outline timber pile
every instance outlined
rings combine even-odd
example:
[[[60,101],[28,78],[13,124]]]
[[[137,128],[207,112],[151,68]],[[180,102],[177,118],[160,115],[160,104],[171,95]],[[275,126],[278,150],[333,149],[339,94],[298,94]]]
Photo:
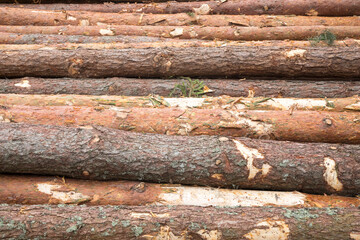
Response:
[[[174,1],[156,0],[150,3],[136,0],[116,0],[112,3],[94,0],[4,0],[0,6],[0,233],[1,239],[137,239],[174,240],[197,239],[209,240],[230,239],[360,239],[360,39],[360,5],[357,0],[268,0]]]

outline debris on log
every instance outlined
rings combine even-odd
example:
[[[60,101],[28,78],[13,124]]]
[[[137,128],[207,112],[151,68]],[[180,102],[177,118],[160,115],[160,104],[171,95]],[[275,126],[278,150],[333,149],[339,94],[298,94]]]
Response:
[[[360,77],[360,52],[358,47],[339,47],[333,48],[313,47],[303,48],[281,47],[265,47],[226,46],[222,47],[157,48],[131,49],[102,49],[98,50],[88,49],[64,50],[51,49],[33,50],[0,50],[0,71],[4,77],[10,78],[19,77],[117,77],[148,77],[185,76],[192,77],[196,76],[213,77],[265,76],[270,77],[280,76],[285,77],[323,77],[326,71],[326,77]]]
[[[335,193],[341,195],[355,195],[359,193],[360,187],[359,179],[360,175],[359,167],[360,145],[316,143],[302,143],[213,136],[172,136],[152,134],[135,133],[93,126],[85,126],[81,128],[9,123],[0,123],[0,164],[2,173],[24,173],[63,176],[76,178],[100,180],[117,180],[121,179],[160,183],[165,182],[169,183],[192,184],[220,187],[286,191],[300,191],[310,193]]]
[[[86,206],[60,205],[56,206],[40,205],[10,205],[2,204],[0,208],[0,212],[2,223],[2,238],[20,238],[29,239],[38,238],[59,239],[104,239],[199,239],[214,240],[227,239],[334,239],[358,239],[360,230],[360,210],[356,208],[303,208],[251,207],[229,208],[185,206]]]

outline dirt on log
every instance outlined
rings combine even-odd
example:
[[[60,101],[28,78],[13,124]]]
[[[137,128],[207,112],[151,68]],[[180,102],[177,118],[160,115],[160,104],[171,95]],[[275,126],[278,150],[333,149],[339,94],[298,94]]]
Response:
[[[9,122],[67,126],[90,126],[95,125],[129,131],[175,135],[215,135],[239,137],[245,137],[288,141],[344,143],[360,144],[360,112],[301,111],[296,109],[296,105],[286,111],[268,110],[270,111],[258,110],[220,109],[172,108],[130,108],[116,107],[111,104],[92,107],[78,106],[47,106],[43,107],[14,105],[0,107],[0,116],[3,121]],[[160,99],[148,99],[158,105],[167,104]]]
[[[21,34],[49,34],[72,35],[103,36],[123,35],[136,36],[164,37],[167,38],[192,39],[219,40],[242,40],[246,41],[259,40],[306,40],[317,36],[327,31],[335,35],[337,39],[354,38],[360,39],[360,28],[357,26],[295,26],[273,27],[270,28],[258,27],[225,26],[221,27],[183,26],[145,26],[125,25],[79,26],[67,25],[69,26],[18,26],[0,25],[0,32],[16,33]]]
[[[358,47],[337,47],[333,48],[315,47],[303,48],[281,47],[249,47],[226,46],[222,47],[205,47],[171,48],[161,49],[157,48],[135,49],[105,49],[97,50],[87,49],[65,50],[50,49],[34,50],[0,50],[0,71],[4,77],[97,77],[152,77],[179,76],[226,77],[253,76],[265,76],[272,77],[276,76],[291,77],[323,77],[326,71],[326,77],[360,77],[360,52]]]
[[[302,143],[213,136],[169,136],[165,135],[136,133],[101,127],[89,126],[80,128],[7,123],[0,123],[0,159],[1,173],[25,173],[63,176],[86,179],[103,180],[121,179],[172,183],[206,185],[208,186],[253,189],[284,190],[292,191],[296,190],[311,193],[335,193],[341,195],[355,195],[359,193],[360,187],[359,179],[360,175],[359,167],[360,145],[313,143]]]
[[[0,79],[0,93],[29,94],[71,94],[94,95],[113,95],[136,96],[145,96],[152,94],[163,96],[169,96],[177,84],[185,84],[187,80],[181,79],[149,79],[127,78],[86,79],[66,78],[36,78],[26,77],[18,79]],[[237,97],[246,97],[250,95],[268,97],[285,97],[308,98],[322,98],[326,97],[330,98],[351,97],[360,93],[360,81],[347,79],[343,80],[322,78],[316,79],[313,78],[309,79],[289,80],[281,79],[261,79],[201,79],[205,85],[214,91],[206,95],[215,96],[227,95]],[[179,92],[175,92],[173,96],[180,96]]]
[[[26,25],[49,26],[72,25],[79,25],[86,26],[103,24],[105,27],[107,24],[122,25],[136,25],[177,26],[196,25],[216,27],[233,25],[247,27],[269,27],[292,26],[313,26],[317,25],[330,26],[360,26],[360,18],[356,16],[344,17],[299,16],[265,15],[198,15],[186,13],[170,14],[154,14],[132,13],[106,13],[79,11],[60,11],[38,10],[23,8],[24,9],[16,8],[0,7],[0,25]]]
[[[303,208],[249,207],[229,208],[178,206],[100,206],[76,206],[60,205],[56,206],[40,205],[25,206],[21,205],[10,205],[2,204],[0,208],[2,227],[2,238],[31,239],[35,238],[50,239],[173,239],[185,240],[186,239],[225,240],[236,239],[340,239],[358,239],[360,230],[360,210],[356,208]]]
[[[170,98],[162,97],[157,95],[141,96],[142,97],[113,96],[103,95],[99,96],[89,95],[35,95],[13,94],[0,94],[0,106],[7,106],[20,105],[41,107],[50,106],[86,106],[90,107],[103,106],[112,106],[129,108],[138,107],[148,107],[157,108],[174,107],[187,108],[210,109],[220,108],[225,109],[258,110],[298,110],[333,111],[337,112],[350,111],[360,111],[360,98],[356,96],[349,98],[284,98],[252,97],[243,98],[226,96],[194,98],[195,97],[177,98],[172,97]]]
[[[84,180],[66,178],[41,176],[5,175],[0,175],[0,203],[33,205],[36,204],[76,204],[97,205],[179,205],[209,207],[209,206],[220,207],[252,207],[263,206],[294,207],[298,208],[311,207],[327,208],[332,207],[360,207],[360,199],[347,197],[333,196],[314,195],[297,192],[264,191],[246,190],[234,190],[204,187],[194,187],[169,184],[155,184],[142,182],[120,181],[106,181]]]
[[[262,14],[269,15],[297,15],[320,16],[347,16],[360,15],[360,7],[357,0],[299,0],[295,2],[292,0],[263,0],[259,1],[245,0],[241,1],[235,0],[229,0],[224,2],[212,1],[186,2],[182,2],[170,1],[165,3],[131,4],[116,4],[112,3],[96,4],[42,4],[14,5],[2,4],[1,7],[11,7],[50,10],[81,11],[109,12],[116,13],[122,12],[135,13],[148,13],[167,14],[192,12],[200,14],[218,14],[247,15],[258,15]]]

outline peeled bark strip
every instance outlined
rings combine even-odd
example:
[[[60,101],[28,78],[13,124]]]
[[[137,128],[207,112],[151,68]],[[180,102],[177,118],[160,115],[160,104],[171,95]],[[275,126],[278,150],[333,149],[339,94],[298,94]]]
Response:
[[[138,49],[115,49],[95,50],[87,49],[65,50],[48,49],[38,50],[6,50],[0,51],[0,72],[6,77],[98,77],[111,77],[115,76],[134,77],[196,76],[209,77],[270,76],[296,77],[323,77],[325,71],[327,77],[360,77],[360,52],[358,47],[317,48],[265,47],[225,46],[223,47],[206,47],[172,48],[160,49],[156,48]]]
[[[165,134],[170,135],[216,135],[268,139],[290,141],[343,143],[360,144],[360,112],[334,112],[300,111],[296,110],[296,105],[287,111],[242,110],[206,109],[158,108],[124,108],[106,105],[95,107],[69,106],[56,106],[40,107],[15,105],[13,106],[3,106],[0,110],[0,116],[3,121],[21,123],[41,124],[65,126],[89,126],[96,125],[130,131]]]
[[[79,11],[57,11],[41,10],[0,7],[0,25],[29,25],[48,26],[71,25],[89,26],[90,25],[105,25],[109,24],[120,25],[136,25],[177,26],[196,25],[217,27],[222,26],[227,26],[231,25],[249,27],[269,27],[292,26],[313,26],[317,25],[330,26],[360,26],[360,18],[356,16],[348,17],[329,17],[307,16],[291,16],[255,15],[251,16],[247,15],[198,15],[185,13],[171,14],[154,14],[132,13],[106,13]]]
[[[186,80],[178,79],[149,79],[127,78],[86,79],[62,78],[32,78],[26,77],[19,79],[0,79],[0,93],[31,94],[72,94],[95,95],[114,95],[137,96],[146,96],[150,94],[154,94],[162,96],[168,96],[173,90],[175,85],[183,83]],[[346,79],[341,81],[334,79],[321,78],[317,80],[312,79],[292,80],[275,79],[271,80],[253,79],[243,79],[239,80],[233,79],[202,79],[205,85],[214,91],[207,95],[216,96],[227,95],[237,97],[245,97],[249,95],[249,90],[254,96],[273,97],[319,98],[329,97],[327,98],[351,97],[360,93],[360,81]]]
[[[188,39],[225,40],[244,40],[248,41],[255,40],[283,40],[287,39],[296,40],[306,40],[322,33],[327,30],[333,33],[337,39],[354,38],[360,38],[360,27],[356,26],[300,26],[278,27],[267,28],[230,26],[226,27],[178,26],[134,26],[130,25],[90,26],[30,26],[13,26],[1,25],[0,32],[16,33],[23,34],[51,34],[74,35],[101,36],[106,36],[121,35],[158,37]]]
[[[360,174],[359,167],[360,145],[285,142],[264,140],[253,140],[245,138],[230,138],[214,136],[202,136],[192,137],[134,133],[99,127],[70,128],[55,126],[34,125],[7,123],[0,123],[0,159],[1,173],[25,173],[64,176],[77,178],[101,180],[122,179],[155,182],[171,182],[175,183],[204,185],[218,187],[232,187],[249,189],[300,191],[312,193],[335,193],[343,195],[355,195],[359,193],[360,187]]]
[[[209,207],[209,206],[220,207],[255,207],[262,206],[295,207],[299,208],[308,207],[317,207],[321,208],[338,207],[360,207],[360,199],[348,197],[313,195],[296,192],[259,191],[251,190],[234,190],[205,187],[194,187],[166,184],[156,184],[140,182],[120,181],[105,181],[83,180],[54,177],[5,175],[0,175],[0,203],[33,205],[36,204],[76,204],[99,205],[179,205]]]
[[[5,106],[21,105],[42,107],[47,106],[103,106],[112,105],[112,106],[129,108],[134,107],[154,107],[158,108],[171,107],[209,109],[222,108],[222,109],[261,110],[312,110],[335,111],[339,112],[344,111],[359,111],[360,97],[356,96],[349,98],[324,99],[284,98],[268,98],[264,97],[242,98],[238,98],[226,96],[216,97],[190,98],[168,98],[154,95],[138,97],[114,96],[66,95],[34,95],[12,94],[0,94],[0,105]],[[24,82],[22,87],[26,87]]]
[[[30,206],[18,205],[5,205],[0,205],[0,213],[2,217],[2,233],[4,238],[22,238],[31,239],[35,238],[50,239],[132,239],[203,239],[207,240],[236,239],[357,239],[360,231],[360,210],[356,208],[285,208],[263,207],[228,208],[176,206],[158,206],[154,207],[148,206],[127,207],[109,206],[97,207],[61,205],[57,206],[37,205]]]
[[[192,12],[211,14],[258,15],[262,14],[271,15],[289,15],[332,16],[347,16],[360,15],[360,7],[357,0],[318,0],[314,1],[310,0],[299,0],[295,2],[292,0],[284,0],[280,1],[274,0],[265,0],[259,1],[245,0],[241,1],[233,0],[229,0],[221,3],[217,1],[183,2],[178,2],[172,1],[164,3],[134,4],[115,4],[111,3],[97,4],[40,4],[18,5],[12,5],[2,4],[1,7],[28,8],[35,9],[54,10],[77,11],[86,11],[109,12],[117,13],[124,12],[168,14]]]

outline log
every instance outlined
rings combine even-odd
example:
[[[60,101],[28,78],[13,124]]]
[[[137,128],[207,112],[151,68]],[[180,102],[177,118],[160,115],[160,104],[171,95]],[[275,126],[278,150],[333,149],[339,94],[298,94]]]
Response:
[[[34,26],[30,25],[26,26],[18,26],[0,25],[0,32],[24,34],[50,34],[73,35],[102,36],[124,35],[137,36],[163,37],[168,38],[192,39],[219,40],[232,40],[236,41],[241,40],[249,41],[256,40],[283,40],[287,39],[296,40],[305,40],[312,38],[321,34],[327,30],[336,36],[337,39],[354,38],[360,39],[360,28],[357,26],[297,26],[264,28],[258,27],[245,27],[233,26],[213,27],[191,26],[135,26],[131,25],[89,26]]]
[[[102,181],[71,179],[65,178],[41,176],[0,175],[0,204],[24,204],[28,205],[41,204],[86,204],[87,206],[106,205],[161,205],[166,206],[171,205],[176,206],[180,205],[208,207],[210,206],[219,207],[248,207],[269,206],[303,208],[306,207],[330,208],[337,207],[360,207],[360,199],[340,196],[332,196],[314,195],[296,192],[257,191],[253,190],[237,190],[221,189],[206,187],[193,187],[170,184],[157,184],[140,182],[122,181]]]
[[[325,71],[327,77],[360,77],[360,50],[356,47],[344,47],[328,48],[318,47],[302,48],[280,47],[263,47],[226,46],[222,47],[198,47],[157,49],[159,48],[133,49],[120,49],[90,50],[86,49],[66,50],[47,49],[37,50],[0,50],[0,71],[4,77],[78,77],[140,77],[193,76],[212,77],[266,76],[271,77],[277,76],[288,77],[323,77]]]
[[[175,85],[186,82],[180,79],[148,79],[126,78],[86,79],[62,78],[34,78],[26,77],[19,79],[0,79],[0,93],[31,94],[73,94],[96,95],[115,95],[138,96],[144,96],[152,94],[167,96],[173,91]],[[202,79],[205,85],[209,87],[214,92],[208,93],[213,96],[227,95],[237,97],[245,97],[249,95],[249,90],[254,96],[275,97],[317,98],[329,97],[327,98],[352,97],[360,92],[360,81],[346,79],[341,81],[334,79],[325,79],[327,78],[313,79],[291,80],[275,79],[271,80],[259,79]],[[179,94],[176,91],[175,95]]]
[[[130,131],[175,135],[213,135],[267,139],[288,141],[341,143],[360,144],[360,112],[338,112],[316,111],[299,111],[293,106],[289,111],[263,110],[209,109],[157,108],[126,108],[104,105],[96,107],[70,106],[54,106],[40,107],[15,105],[0,107],[0,116],[3,121],[9,122],[52,125],[67,126],[89,126],[96,125]],[[155,99],[159,104],[167,104]]]
[[[115,96],[72,95],[35,95],[13,94],[0,94],[0,106],[12,106],[17,105],[43,107],[48,106],[85,106],[92,107],[108,105],[125,108],[144,107],[162,108],[167,107],[193,108],[202,109],[230,109],[253,110],[297,110],[334,111],[338,112],[347,111],[360,111],[360,107],[356,106],[360,103],[360,98],[356,96],[349,98],[322,99],[304,98],[270,98],[258,97],[238,98],[226,96],[217,97],[189,98],[166,98],[154,95],[137,97]]]
[[[228,208],[177,206],[130,206],[126,207],[112,206],[75,206],[61,205],[57,206],[39,205],[26,206],[22,205],[5,205],[0,205],[0,213],[2,217],[2,238],[29,239],[39,238],[46,239],[161,239],[204,239],[208,240],[233,239],[347,239],[358,239],[360,230],[360,210],[356,208],[290,208],[260,207]]]
[[[241,138],[229,138],[214,136],[172,136],[152,134],[135,133],[93,126],[89,126],[81,128],[7,123],[0,123],[0,164],[2,173],[25,173],[63,176],[75,178],[102,180],[122,179],[161,183],[192,184],[220,187],[269,190],[290,191],[295,190],[310,193],[335,193],[341,195],[355,195],[359,193],[360,187],[359,179],[360,175],[359,167],[360,145],[333,144],[321,143],[301,143]]]
[[[164,3],[132,4],[116,4],[112,3],[96,4],[40,4],[18,5],[12,5],[2,4],[1,7],[11,7],[50,10],[81,11],[110,12],[115,13],[124,12],[168,14],[192,12],[216,14],[251,15],[258,15],[262,14],[271,15],[283,15],[338,16],[347,16],[360,15],[360,7],[357,0],[318,0],[314,1],[308,0],[299,0],[295,2],[291,0],[284,0],[280,1],[272,0],[253,1],[249,0],[244,1],[232,0],[228,0],[225,2],[220,3],[216,1],[182,2],[171,1]]]
[[[295,16],[251,15],[198,15],[186,13],[170,14],[155,14],[133,13],[107,13],[80,11],[56,11],[12,8],[10,7],[0,7],[0,25],[28,25],[47,26],[74,25],[89,26],[102,24],[106,27],[107,24],[120,25],[139,25],[144,26],[148,25],[163,26],[176,26],[197,25],[214,27],[234,25],[234,26],[253,27],[270,27],[293,26],[313,26],[317,25],[328,26],[360,26],[360,18],[356,16],[346,17],[331,17],[309,16]]]

